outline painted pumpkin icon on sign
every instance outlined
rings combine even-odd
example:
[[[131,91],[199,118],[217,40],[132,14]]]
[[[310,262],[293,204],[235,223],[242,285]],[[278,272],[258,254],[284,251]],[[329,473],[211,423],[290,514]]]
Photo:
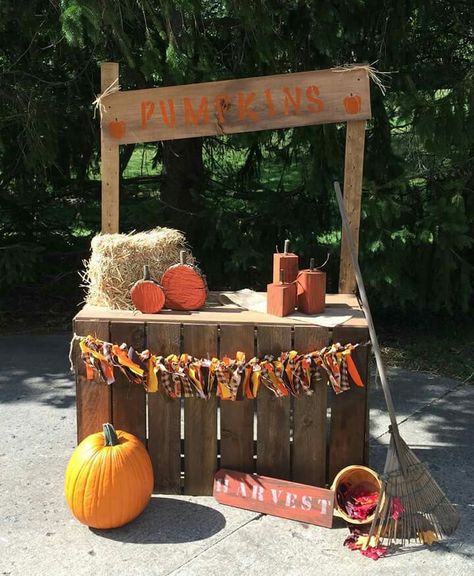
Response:
[[[348,114],[358,114],[361,110],[361,97],[358,95],[354,95],[352,93],[344,98],[344,105],[345,109]]]
[[[119,121],[116,119],[115,121],[111,121],[108,125],[108,129],[110,134],[112,138],[119,139],[123,138],[125,134],[126,130],[126,125],[124,121]]]

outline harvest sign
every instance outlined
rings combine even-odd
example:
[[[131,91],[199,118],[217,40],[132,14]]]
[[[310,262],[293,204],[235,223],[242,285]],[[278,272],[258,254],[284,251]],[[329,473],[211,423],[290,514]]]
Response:
[[[332,527],[333,513],[334,492],[326,489],[255,475],[222,469],[215,474],[213,494],[216,500],[220,503],[295,520],[327,527]]]
[[[196,84],[113,93],[103,98],[102,135],[104,144],[122,144],[235,133],[353,120],[364,120],[370,118],[370,104],[369,77],[366,68],[336,69]]]

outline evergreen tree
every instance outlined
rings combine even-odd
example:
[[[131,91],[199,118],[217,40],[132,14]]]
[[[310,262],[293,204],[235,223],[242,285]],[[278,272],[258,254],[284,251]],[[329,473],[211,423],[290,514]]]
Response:
[[[80,252],[98,226],[98,127],[92,118],[90,102],[99,85],[99,61],[120,61],[123,90],[325,68],[341,64],[376,61],[380,70],[394,72],[387,81],[387,96],[372,87],[372,117],[367,134],[361,238],[361,257],[370,290],[381,306],[425,310],[467,310],[472,303],[474,214],[473,200],[472,39],[469,2],[459,0],[446,4],[440,0],[347,2],[252,0],[204,1],[91,0],[25,1],[20,9],[11,0],[4,0],[0,9],[2,40],[0,88],[5,104],[0,114],[0,229],[4,238],[0,261],[0,281],[5,286],[27,281],[45,270],[58,274],[65,261],[47,257],[61,245]],[[342,179],[345,126],[325,125],[290,130],[157,143],[155,155],[156,174],[121,182],[122,230],[169,224],[185,230],[214,287],[264,286],[269,276],[270,256],[276,243],[289,236],[304,259],[331,250],[330,288],[337,289],[339,219],[332,194],[332,178]],[[134,145],[121,148],[122,170],[133,154]]]

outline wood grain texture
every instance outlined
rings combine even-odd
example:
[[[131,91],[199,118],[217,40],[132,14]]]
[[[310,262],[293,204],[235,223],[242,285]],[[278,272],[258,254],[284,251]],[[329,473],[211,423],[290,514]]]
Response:
[[[255,404],[253,400],[244,399],[235,401],[220,401],[221,419],[221,467],[228,468],[244,472],[253,472],[254,468],[253,447],[254,410]],[[238,351],[245,353],[247,361],[255,355],[255,328],[250,325],[222,325],[220,329],[220,357],[227,355],[233,359]]]
[[[115,233],[119,232],[119,178],[120,174],[119,151],[119,140],[115,139],[106,139],[104,129],[104,122],[110,123],[112,120],[117,123],[118,119],[112,119],[109,114],[106,121],[104,115],[101,120],[101,184],[102,198],[101,203],[102,233]],[[115,80],[119,81],[119,66],[117,63],[107,62],[101,64],[101,92],[103,92],[112,85]],[[109,97],[105,97],[103,103],[105,105]]]
[[[290,398],[278,398],[262,384],[259,390],[257,400],[257,473],[283,479],[290,479]],[[289,351],[292,346],[292,337],[291,328],[282,326],[257,326],[257,354],[260,358],[268,354],[278,355],[282,351]]]
[[[120,92],[115,93],[106,98],[102,129],[102,137],[106,144],[121,144],[227,134],[353,120],[369,119],[371,115],[369,78],[366,70],[356,69],[346,72],[325,70],[252,78]],[[359,97],[356,105],[347,106],[352,94]]]
[[[187,398],[184,402],[185,406],[184,413],[185,478],[184,490],[185,494],[196,495],[212,495],[213,477],[217,467],[217,400],[215,396],[206,400],[198,398]],[[212,326],[194,325],[183,325],[183,351],[198,357],[215,356],[218,352],[218,330],[217,325]]]
[[[366,120],[355,120],[347,123],[344,174],[344,206],[347,214],[356,252],[358,253],[363,173]],[[344,229],[342,233],[339,285],[339,293],[354,293],[356,288],[356,280],[352,265],[350,253],[345,237]]]
[[[362,346],[353,352],[353,358],[364,383],[364,388],[357,387],[351,381],[351,389],[338,395],[331,394],[331,423],[329,445],[329,460],[328,481],[330,485],[337,473],[343,468],[350,465],[365,464],[367,437],[368,433],[367,416],[369,346]],[[338,327],[333,330],[333,341],[343,344],[350,343],[359,343],[367,342],[369,337],[367,329],[350,329],[342,327]]]
[[[76,380],[76,405],[77,439],[78,443],[91,434],[101,431],[103,423],[112,422],[111,387],[97,378],[93,381],[88,381],[86,377],[86,370],[78,343],[76,340],[73,351],[73,358]],[[105,341],[109,340],[109,322],[105,320],[88,321],[84,320],[74,320],[74,332],[79,336],[95,336]]]
[[[180,435],[181,404],[179,399],[170,399],[164,390],[160,389],[157,393],[148,393],[148,450],[153,464],[155,484],[155,490],[160,493],[177,494],[181,492],[180,476],[181,472],[181,444]],[[170,324],[148,323],[146,329],[147,347],[152,353],[164,356],[174,353],[179,354],[181,350],[181,324]]]
[[[334,491],[330,490],[258,475],[253,475],[237,472],[232,470],[220,469],[215,476],[213,495],[219,503],[280,517],[331,528],[333,520]]]
[[[324,486],[326,482],[326,469],[327,403],[327,378],[323,370],[321,372],[321,381],[314,378],[312,384],[314,391],[313,395],[294,400],[294,404],[292,464],[292,480],[316,486]],[[324,327],[295,327],[294,334],[294,348],[301,353],[309,352],[320,349],[328,344],[330,340],[330,331]]]
[[[113,385],[112,394],[112,407],[113,423],[116,429],[120,429],[135,435],[146,445],[146,395],[145,390],[142,385],[131,384],[124,375],[117,370],[116,373],[116,380]],[[124,342],[138,351],[142,351],[145,347],[145,333],[144,324],[134,324],[115,322],[111,322],[110,327],[110,334],[111,342],[119,345]]]

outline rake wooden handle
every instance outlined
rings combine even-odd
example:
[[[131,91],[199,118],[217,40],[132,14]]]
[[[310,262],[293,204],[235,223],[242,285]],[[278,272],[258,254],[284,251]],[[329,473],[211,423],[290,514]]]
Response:
[[[344,207],[342,194],[339,182],[334,182],[334,187],[344,229],[345,233],[345,237],[349,250],[363,307],[363,311],[368,324],[369,333],[373,348],[377,367],[381,382],[392,427],[392,431],[399,435],[398,425],[396,419],[396,415],[390,390],[384,367],[380,348],[368,301],[362,276],[358,261],[346,211]]]

